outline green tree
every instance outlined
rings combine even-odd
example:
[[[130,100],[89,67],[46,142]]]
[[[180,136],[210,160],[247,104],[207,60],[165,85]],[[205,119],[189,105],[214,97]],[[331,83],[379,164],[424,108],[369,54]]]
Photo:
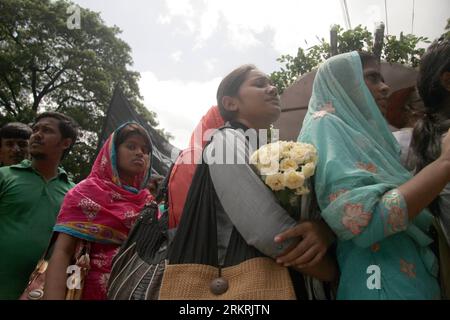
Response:
[[[450,38],[450,17],[447,21],[447,25],[446,25],[444,34],[442,36],[446,38]]]
[[[0,106],[1,122],[16,121],[31,122],[37,113],[49,110],[62,112],[71,116],[78,122],[82,130],[82,136],[63,165],[78,181],[86,176],[93,160],[99,134],[115,85],[119,85],[140,114],[154,127],[158,125],[155,113],[147,109],[143,104],[138,85],[139,73],[128,69],[132,65],[131,50],[127,43],[118,38],[119,28],[106,26],[98,13],[75,6],[70,2],[62,0],[1,0],[0,5]],[[75,20],[69,19],[75,13],[71,8],[78,8],[80,26],[73,28]]]
[[[323,61],[330,57],[331,48],[328,42],[323,38],[319,39],[320,43],[307,49],[299,48],[295,57],[288,55],[283,55],[276,60],[282,64],[280,71],[276,71],[270,74],[271,79],[281,93],[289,86],[300,76],[311,71],[315,68]],[[383,49],[381,55],[381,59],[389,62],[396,62],[416,67],[425,49],[417,47],[420,42],[428,43],[428,38],[422,37],[418,37],[412,34],[404,35],[401,33],[399,38],[389,35],[385,35]],[[352,29],[344,31],[342,27],[336,25],[338,48],[337,46],[337,54],[348,52],[355,50],[365,50],[371,52],[373,48],[373,36],[366,28],[360,25]]]

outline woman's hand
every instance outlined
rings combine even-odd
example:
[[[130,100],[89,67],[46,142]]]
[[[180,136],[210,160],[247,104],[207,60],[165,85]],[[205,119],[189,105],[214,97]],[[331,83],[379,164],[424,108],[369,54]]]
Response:
[[[290,247],[281,255],[277,258],[276,262],[282,264],[287,267],[292,266],[299,268],[307,268],[316,265],[325,255],[329,247],[333,242],[335,238],[334,234],[325,222],[321,220],[316,221],[304,221],[280,234],[275,237],[275,242],[279,243],[285,241],[286,239],[299,237],[301,240],[295,245]]]

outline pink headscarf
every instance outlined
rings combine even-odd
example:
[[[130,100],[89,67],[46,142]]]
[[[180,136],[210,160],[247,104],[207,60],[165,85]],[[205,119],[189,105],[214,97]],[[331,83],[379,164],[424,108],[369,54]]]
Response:
[[[221,116],[217,106],[213,106],[207,112],[196,127],[191,137],[189,147],[181,152],[176,161],[170,175],[168,188],[169,198],[169,228],[173,228],[177,226],[180,220],[186,199],[196,168],[196,164],[201,157],[203,148],[208,140],[208,138],[205,134],[207,130],[216,129],[224,125],[224,121]]]
[[[89,176],[68,192],[64,200],[53,231],[66,233],[76,237],[95,242],[103,243],[120,244],[125,240],[131,228],[145,204],[153,198],[145,187],[150,175],[151,164],[137,177],[133,186],[124,186],[121,182],[117,170],[117,160],[114,142],[119,131],[131,123],[127,123],[118,128],[106,141],[96,159]]]

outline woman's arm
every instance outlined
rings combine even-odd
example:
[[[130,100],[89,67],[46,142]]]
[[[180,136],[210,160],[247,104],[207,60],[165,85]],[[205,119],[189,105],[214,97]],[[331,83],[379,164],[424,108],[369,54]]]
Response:
[[[342,240],[352,240],[357,246],[366,248],[388,237],[406,230],[410,227],[410,223],[436,197],[448,182],[450,178],[450,139],[444,139],[441,156],[434,162],[425,168],[419,173],[398,187],[392,184],[391,190],[387,189],[381,194],[375,194],[370,185],[366,184],[364,180],[357,182],[356,177],[352,177],[354,187],[350,190],[346,190],[350,184],[346,176],[328,182],[326,194],[320,195],[323,201],[321,215],[338,237]],[[332,153],[326,161],[334,161],[334,170],[339,171],[341,162],[337,154]],[[329,174],[324,166],[325,161],[317,167],[317,175],[324,175]],[[339,137],[338,131],[328,133],[330,143],[336,141]],[[364,195],[369,194],[376,198],[370,203],[365,202]],[[351,154],[346,154],[346,158],[353,159]],[[352,152],[350,149],[342,151],[347,153]],[[366,179],[363,175],[359,179]],[[345,165],[341,166],[345,171]],[[328,203],[323,199],[329,199]]]
[[[403,196],[407,205],[408,211],[408,216],[411,221],[413,219],[437,197],[450,180],[450,156],[447,158],[442,156],[421,170],[418,174],[397,189]]]
[[[439,158],[424,168],[411,179],[399,187],[398,189],[405,199],[408,210],[408,216],[411,221],[416,216],[436,198],[450,180],[450,133],[450,129],[442,142],[441,154]]]
[[[72,257],[74,256],[78,239],[69,235],[63,233],[59,233],[55,245],[46,274],[46,278],[44,290],[44,300],[64,300],[65,298],[67,287],[66,281],[68,276],[66,272],[68,266],[70,265]]]
[[[255,173],[247,163],[245,141],[243,137],[234,134],[228,130],[223,130],[215,134],[212,142],[205,150],[205,157],[208,164],[211,177],[216,193],[221,204],[228,217],[247,243],[251,245],[269,257],[275,258],[284,252],[289,247],[298,241],[298,239],[288,239],[281,243],[275,243],[274,239],[276,235],[298,224],[278,203],[274,195]],[[225,153],[222,151],[225,146]]]

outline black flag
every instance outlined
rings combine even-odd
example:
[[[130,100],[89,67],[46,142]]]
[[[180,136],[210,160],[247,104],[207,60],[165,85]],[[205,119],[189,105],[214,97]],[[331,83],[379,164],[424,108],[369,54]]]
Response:
[[[171,155],[179,155],[180,150],[173,146],[142,118],[135,110],[131,104],[126,98],[118,87],[114,91],[113,97],[109,106],[103,126],[102,132],[99,138],[97,153],[111,133],[120,125],[128,121],[135,121],[144,127],[147,131],[150,137],[153,146],[152,165],[152,173],[156,173],[162,176],[166,175],[172,163]]]

